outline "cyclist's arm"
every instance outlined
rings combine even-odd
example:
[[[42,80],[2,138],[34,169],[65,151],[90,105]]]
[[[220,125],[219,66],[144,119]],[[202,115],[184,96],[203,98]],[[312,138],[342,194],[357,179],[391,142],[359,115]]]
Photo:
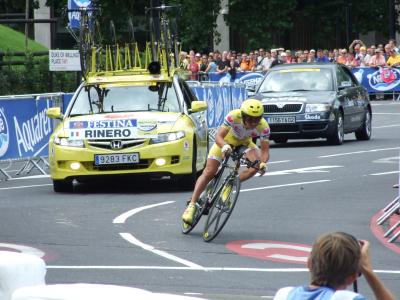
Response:
[[[261,162],[268,162],[269,158],[269,140],[260,140],[261,159]]]
[[[227,144],[225,140],[224,139],[228,133],[230,129],[229,127],[221,125],[216,135],[215,141],[217,145],[221,148],[226,144]]]

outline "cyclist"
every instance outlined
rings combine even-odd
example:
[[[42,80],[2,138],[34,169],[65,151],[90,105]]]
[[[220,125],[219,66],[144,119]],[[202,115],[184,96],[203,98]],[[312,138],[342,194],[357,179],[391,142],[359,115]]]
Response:
[[[242,171],[239,176],[240,180],[244,181],[252,177],[258,172],[263,174],[266,170],[267,164],[269,157],[269,139],[270,129],[268,124],[262,116],[264,111],[261,101],[254,99],[249,99],[242,102],[241,108],[230,111],[226,116],[223,123],[218,130],[216,136],[214,145],[210,149],[205,169],[197,181],[191,199],[182,216],[183,221],[190,225],[193,221],[194,216],[196,212],[196,202],[199,197],[216,173],[221,162],[224,157],[232,152],[232,147],[243,146],[247,148],[245,151],[246,158],[252,161],[259,160],[258,169],[252,168],[248,168]],[[251,139],[255,137],[260,137],[260,149]],[[231,191],[223,191],[223,199],[225,194],[229,194]]]

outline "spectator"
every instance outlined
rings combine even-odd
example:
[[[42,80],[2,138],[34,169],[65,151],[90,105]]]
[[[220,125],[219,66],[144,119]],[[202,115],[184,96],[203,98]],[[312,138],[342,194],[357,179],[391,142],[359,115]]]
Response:
[[[352,235],[341,232],[336,232],[323,235],[317,239],[312,248],[311,254],[308,259],[308,265],[311,275],[311,281],[309,285],[281,288],[276,294],[274,300],[297,299],[305,300],[320,299],[365,299],[362,295],[345,289],[355,282],[360,272],[365,277],[377,300],[395,300],[394,296],[385,286],[373,270],[369,250],[370,244],[367,240],[358,241]]]
[[[317,56],[315,60],[315,62],[326,63],[330,62],[329,61],[328,57],[325,56],[322,49],[318,49],[317,52]]]
[[[249,54],[250,64],[249,62],[250,71],[254,70],[255,67],[257,63],[257,60],[255,55],[253,51],[250,51]]]
[[[286,55],[286,59],[284,59],[285,63],[289,64],[294,63],[295,63],[295,61],[293,57],[292,56],[292,52],[289,50],[287,50],[285,51]]]
[[[232,81],[234,81],[236,78],[237,69],[239,66],[236,61],[234,57],[232,55],[230,58],[230,63],[228,69],[228,73],[230,74],[231,80]]]
[[[340,49],[339,52],[338,56],[336,61],[338,62],[336,63],[345,64],[346,62],[346,58],[347,50],[345,49]]]
[[[204,54],[204,56],[203,54],[201,59],[200,66],[200,72],[205,72],[208,66],[208,59],[207,55]]]
[[[370,61],[369,64],[370,67],[381,67],[386,66],[386,61],[382,53],[382,51],[378,46],[375,51],[375,55],[372,56]]]
[[[335,53],[333,51],[329,51],[328,54],[328,61],[332,63],[336,62]]]
[[[390,40],[388,42],[392,49],[398,54],[400,54],[399,48],[398,48],[396,44],[396,40],[392,39],[388,39]]]
[[[278,54],[276,49],[272,49],[271,52],[271,56],[273,60],[271,63],[270,68],[275,67],[273,66],[281,64],[285,63],[279,58],[278,59]]]
[[[187,70],[188,68],[189,62],[187,58],[187,52],[183,51],[182,50],[179,54],[179,68],[183,70]]]
[[[384,48],[384,53],[383,55],[386,61],[387,61],[391,54],[390,51],[391,53],[392,47],[391,48],[390,44],[386,44]]]
[[[360,53],[360,49],[363,45],[365,48],[365,44],[360,40],[356,39],[350,44],[349,49],[349,53],[353,54],[353,55],[356,60],[360,60],[359,59],[358,57]]]
[[[370,56],[367,53],[367,51],[365,47],[363,45],[361,48],[360,46],[360,51],[359,67],[367,67],[369,63]]]
[[[199,66],[199,65],[196,61],[194,56],[191,56],[190,58],[190,62],[188,68],[190,72],[190,80],[198,80]]]
[[[308,55],[307,60],[308,63],[312,63],[315,62],[315,50],[313,49],[311,49]]]
[[[242,59],[240,63],[240,67],[239,65],[241,71],[246,72],[244,71],[249,71],[251,70],[250,63],[250,59],[247,55],[247,53],[242,53]]]
[[[386,62],[386,64],[390,67],[398,67],[400,64],[400,55],[396,53],[397,52],[393,49],[390,50],[390,55]]]
[[[195,60],[198,65],[199,65],[199,69],[202,62],[201,57],[203,56],[199,53],[196,53],[195,56]]]
[[[228,54],[228,52],[227,51],[223,51],[222,54],[222,58],[217,64],[217,73],[222,73],[226,72],[229,66],[229,62],[230,63],[227,58]]]
[[[270,67],[273,60],[273,58],[271,56],[271,52],[269,51],[265,51],[265,56],[261,64],[262,66],[262,71],[267,71]]]
[[[205,71],[207,73],[215,73],[217,70],[217,65],[214,60],[213,56],[209,56],[208,59],[208,65]]]
[[[264,70],[264,66],[263,63],[266,59],[266,54],[263,48],[260,48],[259,51],[259,56],[257,58],[257,63],[254,68],[255,71],[262,71]]]

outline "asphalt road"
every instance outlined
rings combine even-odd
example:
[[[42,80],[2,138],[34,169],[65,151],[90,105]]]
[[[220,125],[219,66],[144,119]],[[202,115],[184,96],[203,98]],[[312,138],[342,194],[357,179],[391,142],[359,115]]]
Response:
[[[15,249],[43,256],[47,264],[47,283],[92,283],[115,284],[143,288],[151,291],[191,295],[212,299],[259,299],[272,298],[277,289],[283,286],[305,284],[309,278],[304,262],[310,247],[317,236],[329,231],[345,231],[370,242],[374,268],[385,283],[395,294],[400,295],[399,242],[389,245],[372,232],[379,229],[373,219],[399,192],[391,187],[399,179],[400,123],[400,102],[382,101],[373,103],[373,140],[364,142],[356,141],[354,134],[346,135],[342,146],[328,146],[324,140],[304,141],[291,140],[285,145],[271,145],[271,160],[267,174],[244,183],[235,211],[220,235],[212,243],[204,243],[201,237],[203,222],[198,225],[190,235],[180,233],[180,217],[190,194],[170,182],[140,182],[116,181],[98,182],[92,185],[77,185],[74,194],[54,194],[50,178],[32,176],[0,182],[0,249]],[[359,291],[371,299],[373,295],[362,276],[358,281]]]

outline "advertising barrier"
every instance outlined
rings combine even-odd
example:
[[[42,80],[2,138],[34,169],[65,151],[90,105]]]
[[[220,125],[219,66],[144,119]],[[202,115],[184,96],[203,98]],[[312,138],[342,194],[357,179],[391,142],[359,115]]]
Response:
[[[46,111],[49,107],[62,105],[62,94],[59,93],[55,94],[29,95],[0,97],[0,161],[13,159],[14,160],[24,159],[27,161],[23,168],[18,172],[29,171],[35,167],[42,173],[45,174],[44,170],[40,167],[40,163],[47,164],[47,162],[42,158],[48,156],[48,140],[54,128],[53,123],[46,115]],[[6,171],[0,168],[0,172],[9,179],[10,177]]]
[[[363,86],[367,89],[369,93],[385,93],[387,94],[400,92],[400,69],[396,68],[380,67],[381,68],[363,67],[352,68],[352,72],[360,83]],[[262,72],[237,72],[234,80],[228,73],[208,73],[208,80],[212,82],[218,82],[222,83],[227,82],[245,83],[246,88],[258,86],[265,74]]]
[[[198,99],[201,100],[206,101],[208,106],[207,113],[207,120],[209,129],[215,129],[222,123],[226,114],[233,109],[239,108],[242,102],[247,96],[246,90],[244,84],[226,83],[222,84],[216,83],[204,82],[195,84],[190,82],[187,82]]]

